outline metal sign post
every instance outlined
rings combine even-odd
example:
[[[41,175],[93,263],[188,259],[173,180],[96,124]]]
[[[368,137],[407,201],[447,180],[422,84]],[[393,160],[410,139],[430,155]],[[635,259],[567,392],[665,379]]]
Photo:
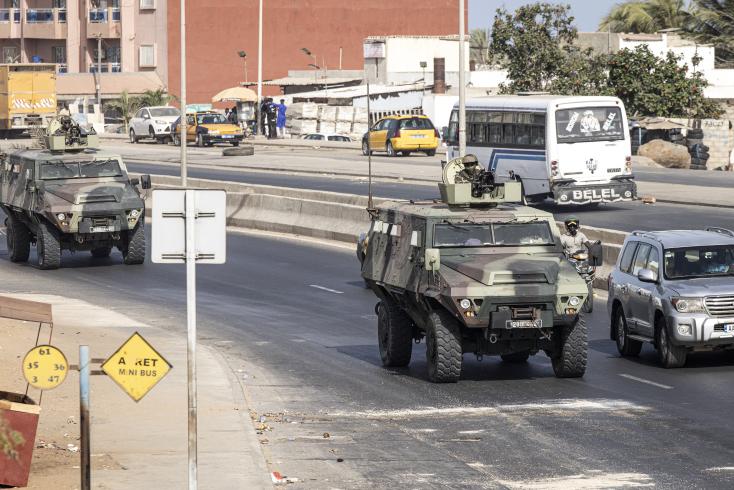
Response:
[[[188,416],[188,461],[189,489],[193,490],[197,489],[197,409],[196,358],[196,263],[224,264],[226,255],[226,193],[222,190],[192,189],[158,189],[153,191],[152,235],[152,259],[153,263],[186,264],[187,284],[187,332]]]
[[[90,369],[89,348],[85,345],[79,345],[79,375],[80,397],[80,448],[81,456],[81,490],[91,490],[90,442],[90,400],[89,395],[90,377]]]
[[[465,156],[466,152],[466,100],[465,45],[465,0],[459,0],[459,115],[459,126],[458,130],[459,142],[459,157]]]

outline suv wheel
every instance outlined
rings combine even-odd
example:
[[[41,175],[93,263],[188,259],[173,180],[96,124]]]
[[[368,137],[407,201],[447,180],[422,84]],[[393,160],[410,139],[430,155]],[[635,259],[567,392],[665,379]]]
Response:
[[[621,356],[638,356],[642,348],[642,342],[628,338],[629,333],[625,315],[620,305],[615,311],[614,320],[614,331],[617,348]]]
[[[390,367],[403,367],[409,364],[412,351],[412,322],[409,316],[391,299],[381,300],[378,306],[378,343],[383,366]]]
[[[40,222],[38,227],[38,231],[36,239],[37,257],[37,262],[40,269],[45,270],[56,269],[60,267],[61,259],[61,250],[59,240],[54,230],[44,222]]]
[[[130,143],[134,143],[133,144],[138,142],[135,132],[133,129],[130,129],[129,134]]]
[[[426,334],[426,351],[429,381],[437,383],[453,383],[458,381],[461,374],[463,353],[462,349],[460,328],[456,320],[447,312],[442,310],[432,312],[429,317],[428,326]]]
[[[678,368],[684,366],[687,358],[687,348],[672,344],[670,334],[668,333],[667,324],[664,318],[660,317],[656,322],[656,344],[659,361],[664,368]]]
[[[12,215],[9,215],[6,221],[6,237],[8,253],[11,262],[27,262],[30,252],[31,233],[25,224],[19,220],[15,219]]]
[[[552,367],[557,378],[570,378],[581,377],[584,375],[587,363],[588,338],[587,329],[583,316],[579,315],[574,325],[569,327],[565,326],[555,328],[554,335],[557,346],[556,351],[552,357]]]

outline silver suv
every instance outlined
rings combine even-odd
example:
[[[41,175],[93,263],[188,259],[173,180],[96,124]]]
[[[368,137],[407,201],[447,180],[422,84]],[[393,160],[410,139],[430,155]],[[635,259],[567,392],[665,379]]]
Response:
[[[684,366],[688,351],[697,350],[734,349],[734,231],[718,228],[709,228],[705,230],[687,230],[644,232],[634,232],[626,238],[615,268],[609,277],[608,310],[612,316],[610,334],[622,356],[637,356],[640,352],[644,341],[654,343],[661,364],[667,368]]]

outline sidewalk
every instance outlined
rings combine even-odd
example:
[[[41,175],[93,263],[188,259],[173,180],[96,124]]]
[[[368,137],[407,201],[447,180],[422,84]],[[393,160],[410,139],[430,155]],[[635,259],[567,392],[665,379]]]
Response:
[[[52,343],[64,352],[70,364],[78,364],[78,345],[89,345],[91,358],[108,358],[136,330],[173,365],[173,369],[137,404],[113,381],[105,376],[92,376],[90,389],[91,421],[92,488],[115,489],[141,488],[182,489],[187,487],[187,427],[186,338],[133,320],[123,314],[97,307],[84,302],[55,296],[35,295],[16,295],[22,298],[53,303],[55,324]],[[198,355],[198,421],[199,487],[203,489],[227,488],[248,489],[273,488],[267,468],[239,382],[215,349],[199,344]],[[73,489],[80,488],[78,372],[70,371],[64,383],[55,390],[44,392],[29,485],[31,489]],[[21,372],[21,361],[26,352],[35,345],[37,325],[0,318],[0,389],[23,393],[26,385]],[[41,332],[41,343],[48,341],[48,327]],[[39,392],[31,388],[28,394],[38,402]]]

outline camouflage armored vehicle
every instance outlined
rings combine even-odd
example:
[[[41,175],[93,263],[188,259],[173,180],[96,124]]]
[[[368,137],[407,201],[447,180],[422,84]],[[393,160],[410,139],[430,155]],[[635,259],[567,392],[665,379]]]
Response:
[[[144,176],[139,179],[131,179],[120,156],[98,150],[98,136],[93,132],[87,133],[67,116],[61,116],[51,122],[42,142],[43,149],[25,149],[1,157],[0,162],[0,207],[4,211],[8,252],[11,262],[27,262],[31,245],[35,243],[39,269],[54,269],[60,267],[62,250],[90,251],[94,258],[108,257],[115,246],[121,251],[125,264],[142,264],[145,258],[144,203],[137,188],[150,189],[150,176]]]
[[[558,228],[551,214],[532,208],[507,203],[521,200],[520,183],[495,184],[493,173],[485,171],[472,155],[449,162],[443,169],[443,183],[439,184],[442,200],[422,202],[390,202],[380,205],[374,212],[370,230],[356,251],[362,262],[362,277],[380,300],[377,305],[379,350],[384,366],[406,366],[410,362],[413,342],[426,338],[428,377],[432,382],[456,382],[461,375],[463,353],[474,353],[479,360],[485,355],[500,355],[505,362],[523,362],[541,350],[550,357],[556,377],[581,377],[585,372],[587,357],[587,330],[580,311],[588,294],[587,285],[563,255]]]

